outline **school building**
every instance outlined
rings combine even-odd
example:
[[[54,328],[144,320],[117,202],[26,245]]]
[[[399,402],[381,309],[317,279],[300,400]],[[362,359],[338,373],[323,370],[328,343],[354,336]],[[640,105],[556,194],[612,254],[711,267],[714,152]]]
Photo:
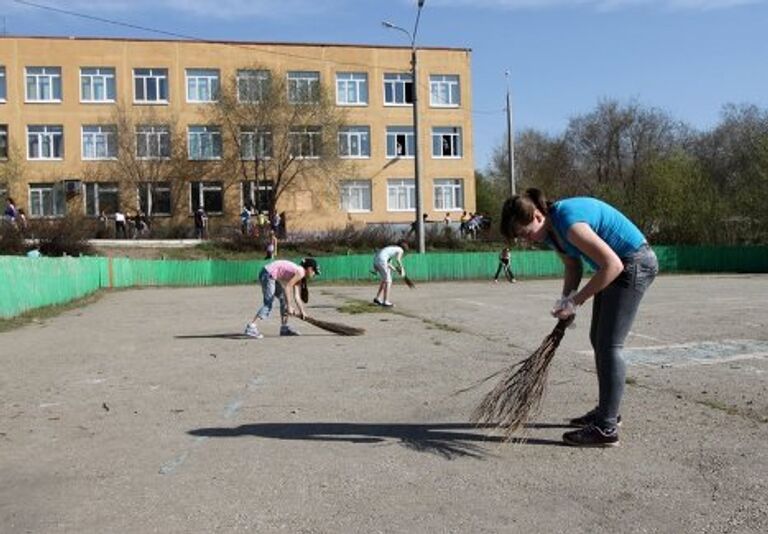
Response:
[[[286,216],[289,230],[323,230],[353,224],[406,223],[414,220],[414,140],[410,48],[366,45],[160,40],[109,38],[0,36],[0,195],[12,197],[29,219],[62,217],[70,212],[92,217],[119,211],[142,210],[154,223],[190,221],[194,210],[203,204],[213,226],[236,224],[244,205],[261,206],[273,191],[268,171],[258,180],[243,179],[234,169],[210,167],[204,172],[195,171],[233,149],[223,144],[220,124],[210,124],[207,107],[214,105],[224,80],[236,80],[238,91],[251,90],[274,73],[279,73],[292,97],[310,94],[321,86],[343,112],[346,124],[337,128],[340,165],[336,178],[338,187],[329,192],[327,182],[305,182],[279,195],[276,210]],[[443,220],[447,211],[455,221],[462,211],[476,211],[471,112],[470,49],[419,47],[417,66],[418,134],[422,207],[430,220]],[[168,159],[181,150],[190,165],[178,178],[127,179],[126,163],[111,176],[104,170],[121,157],[118,135],[136,136],[131,148],[136,165]],[[116,122],[117,110],[134,119],[127,135]],[[307,128],[300,144],[311,155],[313,128]],[[243,140],[265,142],[254,132],[243,131]],[[151,123],[140,124],[149,110],[153,116]]]

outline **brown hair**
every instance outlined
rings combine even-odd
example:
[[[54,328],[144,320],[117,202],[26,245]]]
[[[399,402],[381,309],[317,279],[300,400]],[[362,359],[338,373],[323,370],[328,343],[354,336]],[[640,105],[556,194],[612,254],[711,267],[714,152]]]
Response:
[[[514,238],[521,227],[525,226],[533,220],[536,209],[546,216],[551,205],[541,190],[534,188],[530,188],[520,195],[516,195],[506,200],[502,208],[500,230],[502,234],[509,239]]]

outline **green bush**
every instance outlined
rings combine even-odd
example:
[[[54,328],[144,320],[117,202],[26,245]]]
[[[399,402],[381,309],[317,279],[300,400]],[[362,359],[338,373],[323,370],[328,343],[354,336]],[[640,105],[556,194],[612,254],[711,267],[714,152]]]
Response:
[[[92,248],[88,243],[88,239],[95,233],[94,222],[77,216],[68,216],[62,219],[33,221],[30,225],[30,234],[37,242],[37,247],[43,256],[77,256],[95,254]]]
[[[0,255],[23,255],[27,250],[22,233],[14,225],[1,220],[0,221]]]

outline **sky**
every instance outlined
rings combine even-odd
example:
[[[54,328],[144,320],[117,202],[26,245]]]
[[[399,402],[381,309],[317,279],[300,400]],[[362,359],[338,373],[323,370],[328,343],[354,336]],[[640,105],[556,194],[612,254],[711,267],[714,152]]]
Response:
[[[514,131],[531,128],[553,135],[562,134],[572,117],[590,112],[604,98],[658,108],[702,131],[718,123],[723,105],[749,103],[768,109],[768,0],[424,0],[416,45],[471,48],[475,166],[481,170],[488,164],[494,147],[506,143],[505,94],[511,90]],[[384,28],[380,23],[385,20],[412,30],[418,9],[414,0],[29,0],[0,0],[0,31],[10,35],[56,35],[164,38],[168,35],[94,20],[99,18],[199,39],[400,45],[407,45],[405,34]],[[56,13],[30,4],[71,11],[91,18]]]

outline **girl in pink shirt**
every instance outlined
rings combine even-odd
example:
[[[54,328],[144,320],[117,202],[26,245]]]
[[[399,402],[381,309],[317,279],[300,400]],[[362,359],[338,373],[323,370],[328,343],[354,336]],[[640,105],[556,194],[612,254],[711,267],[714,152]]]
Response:
[[[256,322],[267,318],[271,313],[275,298],[279,299],[281,318],[280,336],[292,336],[301,335],[287,323],[289,316],[297,313],[300,317],[304,318],[306,314],[300,297],[301,287],[307,288],[307,280],[320,273],[315,258],[305,258],[300,265],[286,260],[276,260],[263,267],[259,276],[263,294],[263,304],[257,312],[252,321],[246,325],[245,335],[259,339],[263,337],[258,328]]]

